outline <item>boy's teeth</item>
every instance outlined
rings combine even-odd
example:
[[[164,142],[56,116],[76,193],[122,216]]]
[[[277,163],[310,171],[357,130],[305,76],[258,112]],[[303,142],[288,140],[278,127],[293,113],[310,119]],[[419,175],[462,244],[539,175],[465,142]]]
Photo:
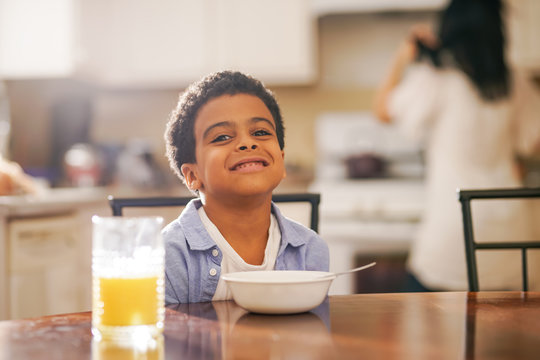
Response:
[[[254,165],[254,163],[252,162],[248,162],[250,163],[243,163],[238,166],[238,168],[243,168],[245,167]]]
[[[252,166],[260,164],[262,162],[248,162],[246,163],[239,164],[236,168],[238,169],[243,168],[250,166]]]

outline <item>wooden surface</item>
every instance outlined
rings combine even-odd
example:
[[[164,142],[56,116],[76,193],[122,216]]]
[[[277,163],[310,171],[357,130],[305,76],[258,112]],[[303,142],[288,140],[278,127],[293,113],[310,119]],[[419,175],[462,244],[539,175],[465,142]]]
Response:
[[[538,359],[540,352],[540,292],[483,292],[477,293],[449,292],[443,293],[364,294],[344,296],[333,296],[312,312],[295,315],[279,316],[247,313],[232,302],[223,302],[177,305],[167,309],[164,336],[146,350],[140,343],[131,348],[121,348],[113,344],[93,341],[90,329],[91,312],[0,322],[0,359],[234,359],[238,358],[259,359],[347,359],[351,358],[412,359]]]

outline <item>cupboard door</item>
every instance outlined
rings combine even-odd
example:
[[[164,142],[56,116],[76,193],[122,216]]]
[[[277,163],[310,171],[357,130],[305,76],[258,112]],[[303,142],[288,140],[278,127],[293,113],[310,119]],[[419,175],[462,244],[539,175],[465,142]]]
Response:
[[[8,268],[10,301],[9,318],[23,318],[87,310],[81,306],[81,289],[85,284],[81,284],[80,253],[80,246],[81,240],[77,233],[78,225],[75,217],[71,215],[16,219],[10,221],[8,225],[9,251],[9,264]]]
[[[16,79],[35,78],[66,77],[71,76],[74,70],[74,62],[73,41],[74,25],[72,21],[73,5],[73,0],[0,0],[0,78]]]
[[[213,59],[210,47],[212,21],[209,10],[211,7],[209,1],[173,0],[161,0],[157,3],[149,1],[113,0],[81,1],[79,14],[81,22],[81,76],[105,85],[124,87],[128,86],[143,87],[162,86],[181,87],[195,80],[210,70]]]
[[[310,1],[306,0],[217,0],[217,45],[218,63],[220,68],[240,70],[251,74],[268,84],[307,84],[316,81],[316,18],[311,14]]]

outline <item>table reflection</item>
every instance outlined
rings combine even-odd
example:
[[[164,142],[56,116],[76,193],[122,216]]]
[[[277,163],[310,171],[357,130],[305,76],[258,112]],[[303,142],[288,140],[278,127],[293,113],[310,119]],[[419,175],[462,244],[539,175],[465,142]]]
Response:
[[[159,335],[156,337],[136,337],[129,339],[106,339],[108,338],[98,339],[95,336],[92,340],[92,360],[164,360],[164,339],[163,335]]]
[[[292,359],[309,355],[308,358],[327,358],[333,355],[327,352],[306,354],[306,343],[313,343],[315,349],[320,349],[320,345],[331,345],[333,340],[330,331],[329,302],[327,298],[321,305],[309,312],[286,315],[267,315],[251,313],[242,308],[232,301],[221,301],[209,303],[168,305],[168,309],[177,313],[168,312],[168,317],[190,317],[186,327],[171,328],[176,322],[169,321],[166,329],[165,344],[168,352],[185,354],[188,358],[196,357],[201,358],[233,358],[245,356],[255,348],[257,351],[256,358],[275,358]],[[268,342],[269,337],[274,341]],[[204,327],[205,331],[200,330]]]

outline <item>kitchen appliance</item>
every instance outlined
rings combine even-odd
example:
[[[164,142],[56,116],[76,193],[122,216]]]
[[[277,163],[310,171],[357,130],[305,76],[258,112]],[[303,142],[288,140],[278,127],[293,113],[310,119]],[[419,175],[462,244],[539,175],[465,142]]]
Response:
[[[379,262],[376,271],[383,271],[385,257],[406,256],[423,211],[424,191],[422,152],[422,145],[407,141],[395,126],[379,123],[370,112],[347,112],[343,113],[324,113],[317,119],[315,134],[318,158],[314,179],[307,190],[321,193],[320,214],[320,233],[330,247],[330,271],[339,272],[355,267],[357,258],[370,259]],[[352,176],[348,168],[347,160],[361,154],[374,154],[385,163],[384,176]],[[356,292],[354,276],[336,279],[330,289],[329,294],[350,294]]]
[[[364,154],[352,155],[345,159],[347,170],[347,176],[350,178],[375,178],[384,177],[386,172],[386,161],[382,157],[375,154],[365,153]]]

